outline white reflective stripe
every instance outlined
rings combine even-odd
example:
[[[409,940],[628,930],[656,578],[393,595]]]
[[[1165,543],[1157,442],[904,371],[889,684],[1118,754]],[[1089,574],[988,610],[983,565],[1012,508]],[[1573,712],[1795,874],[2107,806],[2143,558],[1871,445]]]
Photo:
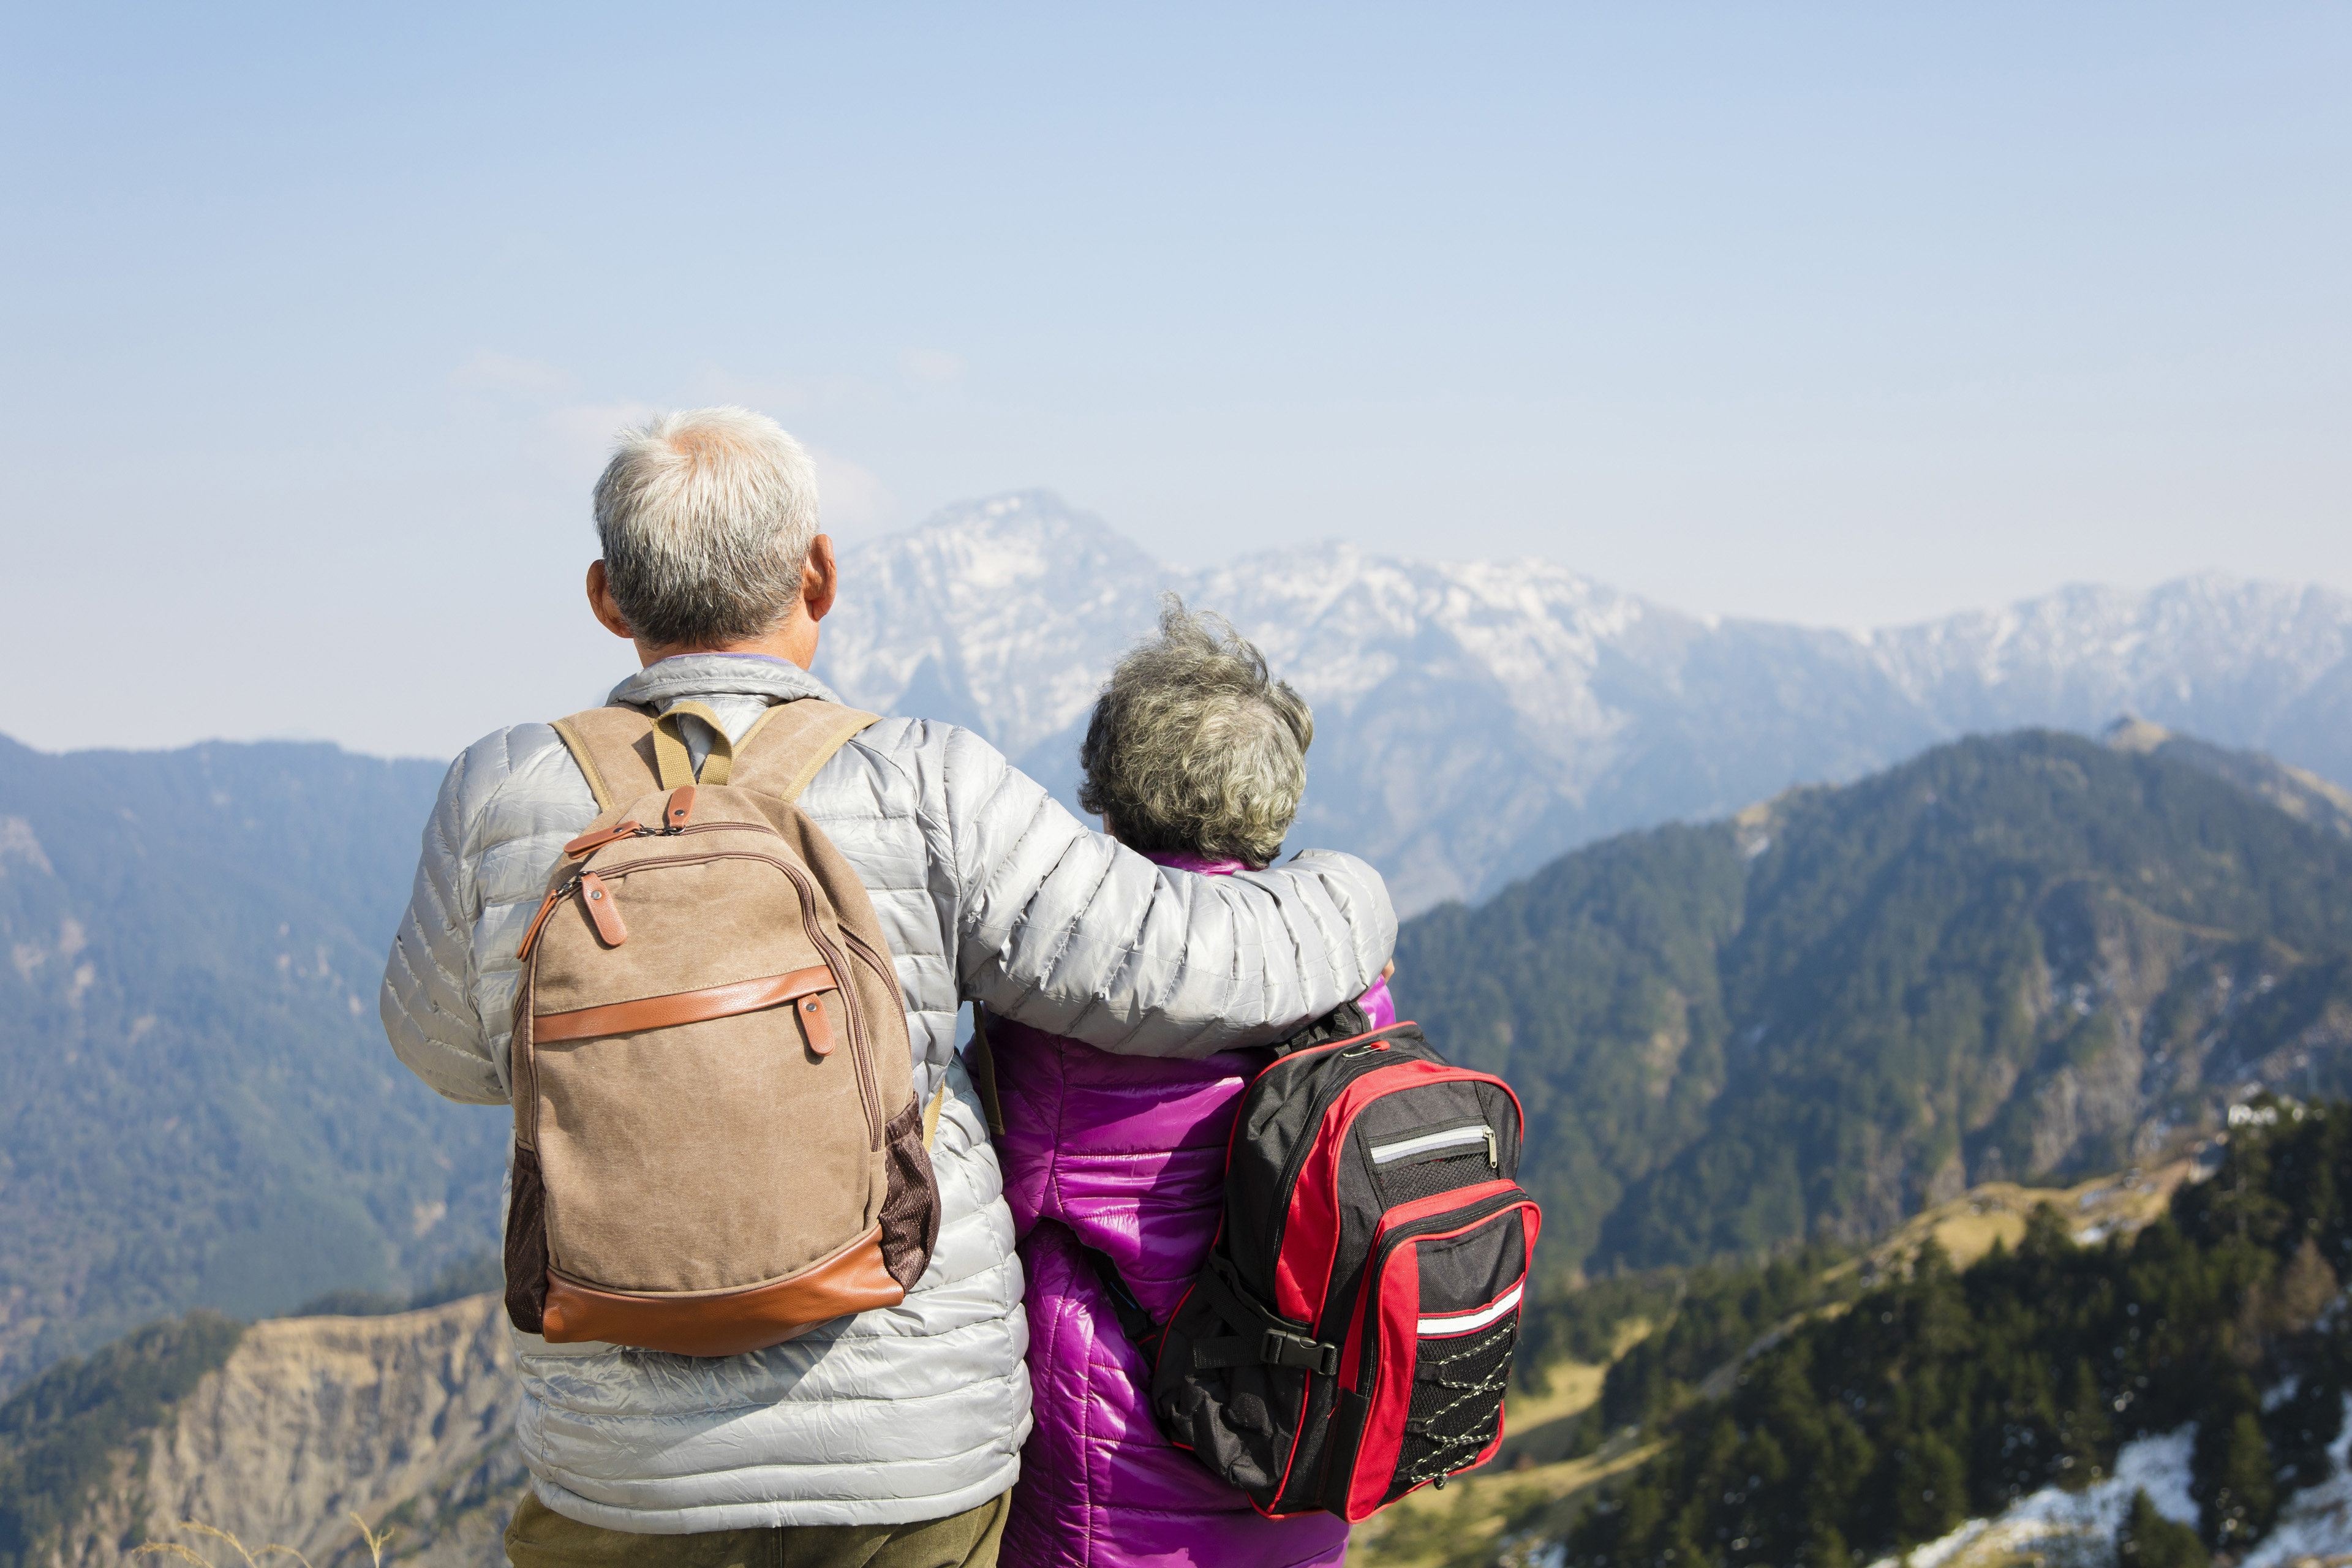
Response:
[[[1433,1150],[1459,1146],[1486,1145],[1491,1135],[1489,1130],[1482,1124],[1428,1133],[1394,1142],[1373,1146],[1369,1152],[1376,1165]]]
[[[1524,1279],[1489,1305],[1464,1313],[1419,1319],[1417,1333],[1422,1336],[1453,1334],[1469,1331],[1484,1327],[1516,1309],[1519,1304],[1524,1288]]]

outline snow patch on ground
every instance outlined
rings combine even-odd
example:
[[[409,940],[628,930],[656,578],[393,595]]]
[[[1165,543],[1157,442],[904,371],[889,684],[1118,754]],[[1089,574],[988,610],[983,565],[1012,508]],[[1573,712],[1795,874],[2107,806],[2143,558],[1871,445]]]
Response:
[[[2127,1445],[2119,1452],[2116,1473],[2078,1493],[2050,1487],[2025,1498],[1997,1517],[1971,1521],[1946,1537],[1916,1549],[1906,1557],[1885,1559],[1872,1568],[1974,1568],[2027,1552],[2045,1552],[2058,1560],[2086,1548],[2105,1558],[2126,1514],[2135,1490],[2145,1489],[2160,1514],[2194,1528],[2200,1511],[2189,1492],[2195,1429],[2193,1425]],[[2239,1568],[2287,1568],[2303,1560],[2336,1558],[2352,1551],[2352,1398],[2347,1398],[2344,1429],[2328,1451],[2331,1474],[2326,1481],[2293,1493],[2270,1535],[2242,1558]]]
[[[2332,1558],[2352,1552],[2352,1397],[2347,1397],[2344,1427],[2327,1451],[2332,1474],[2326,1481],[2294,1493],[2271,1534],[2243,1559],[2240,1568],[2282,1568],[2307,1557]]]
[[[1907,1561],[1908,1568],[1964,1568],[1969,1563],[2086,1539],[2110,1543],[2127,1513],[2134,1491],[2146,1489],[2152,1503],[2168,1518],[2194,1527],[2200,1513],[2189,1492],[2189,1464],[2196,1433],[2193,1424],[2170,1433],[2129,1443],[2118,1454],[2115,1474],[2076,1493],[2048,1487],[2023,1499],[1995,1518],[1971,1521],[1944,1538],[1915,1549],[1906,1559],[1887,1558],[1873,1568],[1893,1568]]]

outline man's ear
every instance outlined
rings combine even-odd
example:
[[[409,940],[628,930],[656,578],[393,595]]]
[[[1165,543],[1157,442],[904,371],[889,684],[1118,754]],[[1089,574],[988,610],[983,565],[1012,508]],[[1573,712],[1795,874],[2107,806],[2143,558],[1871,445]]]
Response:
[[[811,622],[822,620],[834,606],[838,588],[838,569],[829,535],[820,533],[812,540],[802,568],[801,599],[803,611]]]
[[[587,567],[586,592],[592,613],[599,623],[618,637],[634,640],[634,634],[610,590],[604,562],[598,558]]]

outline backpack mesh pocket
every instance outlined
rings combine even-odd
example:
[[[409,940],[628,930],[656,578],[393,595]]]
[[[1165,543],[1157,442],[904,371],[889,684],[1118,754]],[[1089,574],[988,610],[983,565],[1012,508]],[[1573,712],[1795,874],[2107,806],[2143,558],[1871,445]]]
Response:
[[[1412,1389],[1398,1457],[1392,1497],[1467,1466],[1498,1436],[1506,1386],[1517,1335],[1518,1317],[1514,1311],[1472,1335],[1422,1339],[1417,1350]]]
[[[1493,1173],[1481,1154],[1466,1154],[1409,1164],[1383,1173],[1381,1194],[1389,1206],[1395,1207],[1436,1194],[1486,1181]]]

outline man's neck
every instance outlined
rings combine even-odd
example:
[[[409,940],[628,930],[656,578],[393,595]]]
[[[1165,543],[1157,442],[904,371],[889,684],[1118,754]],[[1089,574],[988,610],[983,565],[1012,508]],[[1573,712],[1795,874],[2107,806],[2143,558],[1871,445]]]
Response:
[[[759,638],[705,647],[652,645],[641,638],[633,639],[644,668],[667,658],[697,654],[761,658],[793,664],[805,671],[812,666],[818,644],[818,623],[799,612],[775,631]]]

